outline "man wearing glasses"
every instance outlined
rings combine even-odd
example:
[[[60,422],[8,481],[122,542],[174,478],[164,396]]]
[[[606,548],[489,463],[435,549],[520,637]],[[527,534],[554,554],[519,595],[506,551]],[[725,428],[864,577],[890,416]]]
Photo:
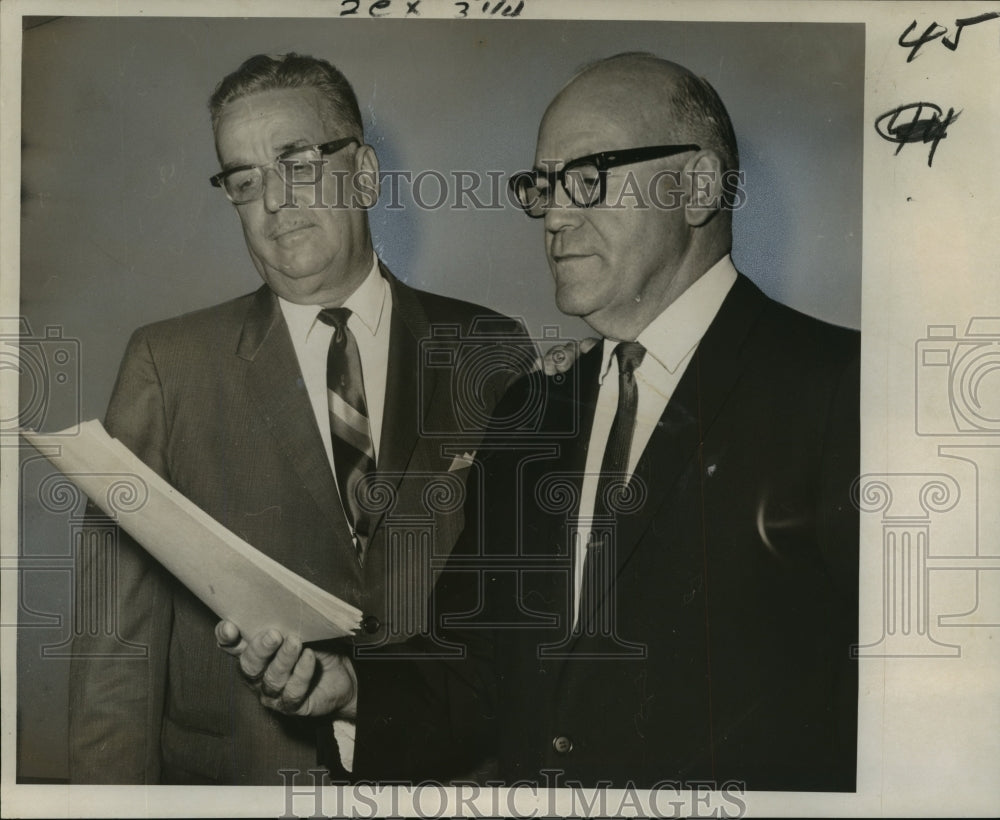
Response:
[[[528,215],[540,219],[560,310],[584,318],[603,340],[578,360],[580,397],[553,383],[538,439],[513,447],[483,446],[484,544],[467,529],[436,589],[441,638],[467,648],[462,660],[426,656],[419,660],[363,659],[332,663],[319,681],[305,681],[295,645],[271,650],[257,636],[239,649],[245,674],[266,673],[283,693],[272,706],[291,709],[304,698],[335,714],[358,715],[355,775],[362,778],[446,778],[493,757],[503,782],[644,788],[739,784],[754,790],[854,791],[858,683],[850,650],[857,633],[857,515],[850,496],[859,461],[859,334],[801,315],[766,298],[731,262],[732,208],[743,194],[731,184],[740,162],[729,116],[714,89],[682,67],[645,54],[624,54],[588,66],[559,93],[541,120],[534,170],[514,176],[510,185]],[[555,435],[577,413],[579,435],[568,441]],[[499,406],[519,401],[516,385]]]
[[[421,628],[431,581],[420,558],[409,562],[390,552],[386,527],[391,516],[418,518],[435,531],[435,556],[446,556],[462,527],[462,508],[428,507],[424,491],[436,482],[449,492],[462,489],[479,432],[458,419],[446,369],[424,366],[435,351],[434,328],[450,329],[443,353],[455,355],[455,343],[475,345],[476,332],[486,326],[495,357],[475,396],[488,416],[511,375],[535,354],[518,324],[487,309],[412,289],[391,275],[374,254],[367,213],[378,197],[378,158],[364,138],[358,102],[346,78],[329,63],[306,56],[252,57],[219,84],[209,104],[221,172],[210,179],[235,205],[253,264],[266,284],[252,295],[137,330],[127,349],[107,415],[106,428],[206,512],[241,537],[303,577],[360,608],[366,615],[358,641],[389,643]],[[100,658],[107,635],[80,635],[71,672],[70,754],[73,783],[282,784],[280,769],[315,769],[318,737],[328,740],[332,721],[285,716],[261,706],[262,683],[244,681],[235,662],[219,651],[213,631],[216,618],[122,533],[117,565],[118,635],[149,650],[147,660]],[[352,726],[337,722],[338,758],[349,764]],[[365,497],[365,482],[381,488]]]

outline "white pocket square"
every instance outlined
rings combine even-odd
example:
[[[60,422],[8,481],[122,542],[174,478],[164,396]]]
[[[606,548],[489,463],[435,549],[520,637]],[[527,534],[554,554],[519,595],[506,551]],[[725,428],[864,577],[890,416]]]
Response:
[[[462,453],[464,454],[454,456],[448,468],[449,472],[467,468],[471,466],[475,459],[476,451]]]

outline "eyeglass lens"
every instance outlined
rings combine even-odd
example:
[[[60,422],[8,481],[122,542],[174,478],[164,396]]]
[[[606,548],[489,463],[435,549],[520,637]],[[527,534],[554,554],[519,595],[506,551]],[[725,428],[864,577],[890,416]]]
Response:
[[[315,164],[322,159],[321,153],[314,147],[302,151],[287,154],[269,165],[240,170],[227,175],[224,179],[225,190],[232,201],[236,204],[244,204],[254,200],[262,195],[266,168],[276,167],[285,180],[298,184],[306,184],[315,182],[320,172]]]
[[[595,165],[584,164],[570,167],[557,174],[550,176],[534,172],[527,173],[517,180],[516,192],[521,205],[533,215],[542,213],[551,206],[553,198],[552,177],[558,178],[566,194],[574,205],[581,207],[589,207],[598,203],[601,195],[601,173]]]

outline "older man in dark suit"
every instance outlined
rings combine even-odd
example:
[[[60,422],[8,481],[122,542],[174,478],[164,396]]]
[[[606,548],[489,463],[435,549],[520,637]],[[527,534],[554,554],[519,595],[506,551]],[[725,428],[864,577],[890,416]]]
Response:
[[[208,309],[139,329],[129,343],[107,414],[106,428],[190,499],[229,529],[300,575],[361,609],[367,614],[358,640],[384,644],[421,630],[431,583],[426,554],[415,558],[399,547],[399,521],[419,519],[420,535],[432,536],[437,559],[445,558],[462,527],[462,506],[427,502],[429,485],[455,497],[460,492],[482,431],[458,407],[448,366],[463,343],[494,363],[472,402],[488,417],[514,369],[534,354],[519,324],[482,307],[412,289],[391,274],[374,254],[366,211],[378,197],[378,158],[364,138],[359,105],[347,80],[326,61],[295,55],[250,59],[220,83],[209,104],[221,172],[211,179],[235,205],[253,263],[266,284],[256,292]],[[79,635],[71,671],[70,753],[72,782],[255,784],[282,783],[279,769],[315,769],[318,739],[329,741],[331,721],[312,719],[306,707],[290,717],[261,706],[261,682],[248,682],[217,646],[213,628],[217,618],[121,532],[117,566],[118,636],[149,651],[144,661],[102,656],[113,635]],[[353,729],[347,721],[336,722],[337,760],[349,766]]]
[[[528,215],[541,218],[559,309],[584,318],[604,340],[576,363],[580,391],[552,384],[538,434],[517,444],[487,442],[480,451],[482,483],[471,495],[466,519],[485,523],[465,533],[436,589],[439,637],[466,647],[459,660],[428,644],[421,659],[362,658],[333,666],[318,687],[325,710],[358,715],[357,777],[416,778],[456,776],[493,757],[503,781],[643,787],[736,782],[756,790],[854,790],[857,686],[850,650],[857,630],[857,520],[850,493],[859,458],[859,334],[801,315],[768,298],[731,263],[731,207],[743,194],[731,183],[738,168],[737,146],[726,110],[712,87],[680,66],[645,54],[624,54],[588,66],[557,95],[541,122],[534,170],[515,176],[511,184]],[[272,654],[255,638],[244,650],[243,668],[298,687],[289,653]],[[525,397],[516,386],[500,404],[498,414]]]

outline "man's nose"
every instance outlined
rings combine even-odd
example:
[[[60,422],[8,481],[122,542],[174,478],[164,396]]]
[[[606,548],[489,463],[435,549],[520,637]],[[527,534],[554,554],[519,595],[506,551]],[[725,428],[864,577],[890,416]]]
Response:
[[[269,212],[275,212],[283,206],[293,204],[293,199],[291,186],[287,186],[281,173],[274,167],[268,167],[262,170],[262,196],[265,207]]]
[[[576,225],[580,218],[580,207],[573,203],[561,184],[556,184],[552,190],[552,197],[544,215],[544,225],[546,230],[550,232],[556,232]]]

